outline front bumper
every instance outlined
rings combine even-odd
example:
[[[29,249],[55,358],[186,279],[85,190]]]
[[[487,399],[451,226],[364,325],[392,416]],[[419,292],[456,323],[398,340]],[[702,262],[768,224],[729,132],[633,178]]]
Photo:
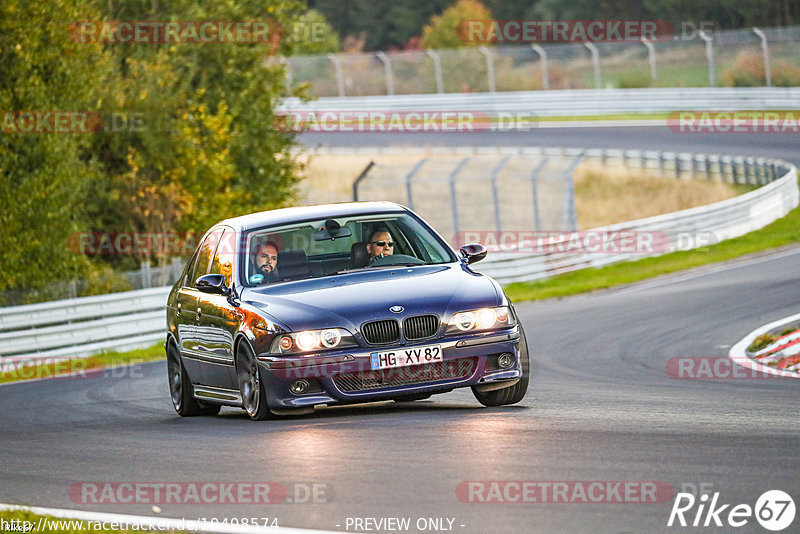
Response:
[[[324,405],[366,402],[404,396],[448,391],[456,388],[477,385],[483,388],[503,387],[514,384],[522,375],[519,356],[520,331],[517,326],[504,330],[474,334],[433,338],[416,343],[352,350],[333,351],[318,355],[288,356],[262,355],[258,357],[262,379],[265,383],[268,403],[273,410],[287,410]],[[441,345],[443,361],[439,364],[420,365],[377,371],[371,369],[371,352],[420,347],[434,344]],[[301,378],[313,385],[307,393],[299,394],[291,393],[289,385]],[[507,369],[497,368],[496,356],[503,353],[511,353],[515,359],[514,365]]]

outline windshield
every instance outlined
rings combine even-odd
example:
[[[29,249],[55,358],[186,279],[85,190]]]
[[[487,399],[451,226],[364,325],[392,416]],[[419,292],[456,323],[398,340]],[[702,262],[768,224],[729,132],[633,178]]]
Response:
[[[357,270],[447,263],[457,260],[449,247],[434,233],[413,216],[404,214],[376,214],[315,220],[254,230],[248,233],[244,242],[247,253],[246,261],[242,262],[242,279],[250,286],[315,277],[332,276]]]

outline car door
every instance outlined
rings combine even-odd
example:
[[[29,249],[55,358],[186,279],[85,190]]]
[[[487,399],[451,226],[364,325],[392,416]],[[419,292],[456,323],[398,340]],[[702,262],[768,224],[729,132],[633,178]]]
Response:
[[[206,371],[203,359],[203,352],[200,348],[202,327],[201,321],[202,315],[198,300],[203,293],[196,288],[196,279],[208,272],[223,230],[219,228],[208,233],[198,249],[193,267],[188,270],[188,274],[183,281],[183,286],[177,294],[179,343],[184,365],[193,383],[198,384],[203,384],[207,383]]]
[[[197,298],[198,322],[197,350],[203,357],[202,364],[204,368],[205,384],[209,386],[230,389],[238,389],[234,367],[233,338],[237,330],[235,308],[225,295],[198,292]],[[209,274],[223,274],[226,278],[226,284],[230,289],[234,262],[235,232],[230,228],[225,228],[215,252],[209,270]]]
[[[175,321],[177,328],[177,338],[179,349],[182,355],[185,355],[193,345],[193,337],[196,337],[195,331],[196,315],[196,296],[192,286],[193,276],[196,268],[200,250],[200,246],[192,257],[180,281],[181,285],[176,295],[175,306]],[[192,371],[187,368],[187,372],[194,378]]]

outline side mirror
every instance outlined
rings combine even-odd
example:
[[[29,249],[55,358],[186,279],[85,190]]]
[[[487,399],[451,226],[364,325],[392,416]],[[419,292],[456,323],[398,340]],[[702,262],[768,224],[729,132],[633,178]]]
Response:
[[[198,278],[196,281],[196,285],[197,289],[205,293],[225,295],[229,295],[230,291],[228,287],[225,284],[225,276],[221,274],[208,274]]]
[[[460,247],[460,252],[464,261],[468,264],[472,264],[482,260],[486,257],[488,251],[483,245],[476,243],[472,244],[468,244]]]

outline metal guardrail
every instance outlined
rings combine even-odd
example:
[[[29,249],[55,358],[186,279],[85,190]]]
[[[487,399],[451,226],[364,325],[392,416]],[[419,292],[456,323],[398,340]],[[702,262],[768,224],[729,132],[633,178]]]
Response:
[[[165,339],[165,305],[170,286],[150,289],[11,307],[0,308],[0,362],[29,359],[78,357],[110,349],[122,351],[148,346]],[[799,194],[795,166],[780,160],[657,152],[580,149],[540,149],[542,154],[555,153],[570,157],[596,158],[603,162],[618,160],[624,164],[657,171],[678,178],[693,177],[698,173],[717,176],[733,183],[767,184],[758,189],[732,199],[679,212],[622,223],[598,229],[612,231],[626,230],[662,232],[671,243],[680,232],[713,231],[720,240],[735,237],[764,226],[798,206]],[[556,253],[535,255],[510,252],[495,252],[475,267],[504,283],[544,278],[559,273],[631,259],[634,255],[604,253],[582,254]],[[503,153],[511,153],[511,147],[503,147]],[[527,146],[518,150],[532,150]]]
[[[496,93],[467,93],[377,96],[354,98],[324,97],[306,104],[295,98],[285,100],[279,109],[286,112],[333,111],[366,111],[463,112],[483,113],[495,119],[502,113],[510,117],[529,116],[539,117],[568,116],[592,116],[616,113],[652,113],[697,110],[724,111],[773,110],[797,110],[800,102],[800,87],[743,87],[739,88],[697,88],[590,90],[531,91]]]
[[[112,294],[55,301],[28,305],[0,308],[0,362],[24,359],[57,358],[67,358],[86,355],[107,350],[123,351],[146,347],[165,339],[166,325],[166,301],[170,286]]]
[[[760,228],[785,215],[800,204],[796,166],[786,161],[757,158],[632,151],[583,150],[584,157],[604,161],[617,157],[625,164],[632,164],[643,169],[655,169],[679,177],[686,173],[714,173],[734,183],[767,184],[757,189],[734,198],[699,207],[662,215],[592,229],[593,232],[648,232],[661,236],[662,242],[653,242],[653,248],[659,251],[652,254],[624,252],[554,252],[534,254],[521,253],[526,244],[518,244],[520,248],[491,253],[476,269],[504,283],[542,279],[561,273],[679,250],[687,250],[709,244],[696,240],[681,247],[681,236],[710,232],[719,241],[740,236]]]

